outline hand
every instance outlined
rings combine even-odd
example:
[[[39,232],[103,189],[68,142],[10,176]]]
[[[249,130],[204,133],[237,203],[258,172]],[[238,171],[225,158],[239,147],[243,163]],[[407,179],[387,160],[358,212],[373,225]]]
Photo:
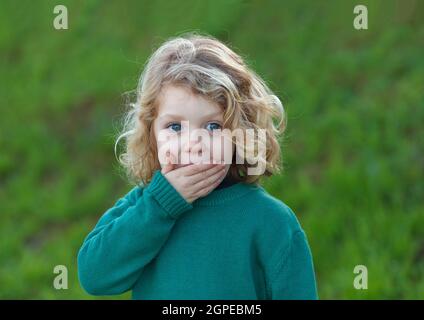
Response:
[[[225,164],[191,164],[183,167],[175,168],[175,166],[169,158],[167,158],[167,164],[162,168],[161,172],[165,177],[182,196],[187,202],[192,203],[197,199],[205,196],[217,187],[225,177],[227,170]]]

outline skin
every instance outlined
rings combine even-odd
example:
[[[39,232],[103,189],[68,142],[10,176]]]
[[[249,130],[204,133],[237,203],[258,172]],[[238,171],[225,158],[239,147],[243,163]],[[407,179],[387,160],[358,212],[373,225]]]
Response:
[[[219,129],[223,130],[223,110],[218,104],[192,92],[186,87],[169,84],[162,89],[158,102],[158,114],[153,124],[155,137],[157,142],[158,157],[161,165],[161,172],[176,190],[190,203],[201,197],[205,196],[214,190],[226,176],[231,163],[224,163],[230,153],[230,160],[235,149],[232,144],[219,143],[224,135]],[[204,128],[205,135],[201,139],[185,134],[187,132],[191,133]],[[158,139],[160,133],[167,136],[167,141]],[[185,163],[182,159],[190,160]],[[161,159],[165,159],[162,163]]]

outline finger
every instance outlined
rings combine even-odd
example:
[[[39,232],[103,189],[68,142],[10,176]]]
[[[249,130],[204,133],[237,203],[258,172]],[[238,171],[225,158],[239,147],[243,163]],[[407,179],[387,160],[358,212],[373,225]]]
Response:
[[[218,178],[214,178],[216,179],[208,185],[204,187],[195,193],[195,195],[199,197],[203,197],[207,195],[208,194],[220,184],[225,177],[227,175],[221,174],[223,175],[218,176]]]
[[[224,169],[225,169],[225,165],[214,165],[214,166],[208,169],[198,173],[191,176],[190,175],[189,181],[191,185],[194,185],[206,180],[210,177]]]
[[[191,176],[198,173],[209,169],[217,165],[215,164],[205,164],[202,163],[198,164],[192,164],[176,169],[177,170],[184,176]]]
[[[202,180],[193,186],[199,190],[208,187],[212,185],[218,180],[225,178],[225,174],[226,170],[225,168],[216,172],[212,175]]]

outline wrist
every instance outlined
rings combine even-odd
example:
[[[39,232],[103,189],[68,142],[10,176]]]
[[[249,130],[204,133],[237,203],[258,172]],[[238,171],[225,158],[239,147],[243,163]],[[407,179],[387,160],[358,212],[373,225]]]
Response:
[[[191,209],[193,207],[191,202],[187,201],[175,188],[167,179],[161,171],[162,170],[155,170],[152,179],[146,189],[163,208],[171,218],[177,218],[184,212]]]

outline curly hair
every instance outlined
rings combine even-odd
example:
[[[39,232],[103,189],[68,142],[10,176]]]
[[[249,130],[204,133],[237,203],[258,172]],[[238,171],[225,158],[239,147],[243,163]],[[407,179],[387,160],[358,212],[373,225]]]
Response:
[[[260,129],[266,133],[264,144],[266,152],[264,157],[257,159],[263,164],[265,169],[261,175],[251,175],[247,174],[251,162],[239,163],[232,162],[228,172],[234,180],[257,184],[262,175],[270,176],[281,171],[282,165],[279,139],[286,127],[285,111],[280,100],[257,74],[247,66],[243,59],[226,45],[212,36],[190,32],[167,40],[150,56],[140,77],[136,91],[136,102],[128,103],[130,107],[124,118],[123,127],[115,143],[115,156],[118,142],[124,137],[126,146],[118,158],[130,179],[137,183],[146,184],[150,182],[155,170],[160,168],[153,126],[157,114],[158,100],[161,90],[166,84],[183,85],[190,89],[193,93],[198,94],[215,102],[223,108],[224,127],[231,130]],[[243,144],[237,152],[243,152],[247,149]],[[255,137],[255,146],[262,141]]]

